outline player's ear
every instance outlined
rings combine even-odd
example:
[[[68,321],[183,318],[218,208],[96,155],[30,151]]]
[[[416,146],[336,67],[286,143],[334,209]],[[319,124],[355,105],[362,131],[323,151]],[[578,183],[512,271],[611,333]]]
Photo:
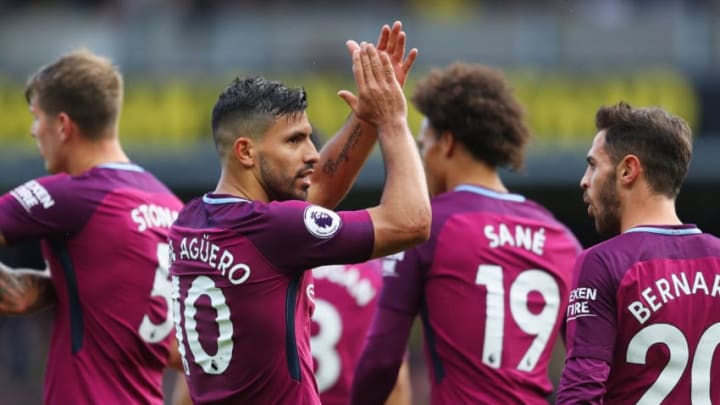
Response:
[[[233,145],[233,156],[237,159],[239,163],[246,167],[251,167],[255,164],[254,160],[256,155],[255,146],[251,138],[245,137],[238,137],[235,141]]]
[[[630,154],[625,156],[618,165],[617,170],[618,171],[617,176],[623,185],[630,185],[634,183],[640,175],[642,171],[642,166],[641,166],[639,158],[635,155]]]
[[[76,124],[68,114],[64,112],[60,112],[57,117],[58,119],[58,123],[60,127],[60,140],[63,142],[67,142],[70,138],[72,132],[76,132],[77,128]]]
[[[453,136],[451,132],[446,130],[441,133],[439,141],[442,149],[443,155],[448,158],[452,157],[455,151],[456,145],[456,140],[454,136]]]

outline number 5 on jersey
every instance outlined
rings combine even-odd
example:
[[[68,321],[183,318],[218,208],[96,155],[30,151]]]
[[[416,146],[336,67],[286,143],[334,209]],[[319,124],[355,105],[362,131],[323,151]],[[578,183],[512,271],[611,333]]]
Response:
[[[173,328],[171,291],[172,287],[169,277],[169,245],[165,243],[159,243],[157,246],[157,253],[158,265],[155,272],[153,285],[150,293],[151,297],[160,297],[165,301],[166,307],[166,313],[164,319],[159,323],[153,323],[148,314],[144,314],[138,332],[141,338],[148,343],[157,343],[163,340],[169,335]]]

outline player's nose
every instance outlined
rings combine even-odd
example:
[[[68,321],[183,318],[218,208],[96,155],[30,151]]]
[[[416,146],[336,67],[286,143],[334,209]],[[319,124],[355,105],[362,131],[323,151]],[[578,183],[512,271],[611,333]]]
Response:
[[[319,160],[319,153],[315,147],[315,146],[311,144],[306,150],[304,158],[304,162],[310,164],[316,164]]]

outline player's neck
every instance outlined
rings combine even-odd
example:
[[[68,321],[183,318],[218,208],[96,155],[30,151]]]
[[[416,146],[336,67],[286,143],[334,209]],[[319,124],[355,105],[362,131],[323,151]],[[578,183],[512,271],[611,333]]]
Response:
[[[651,225],[679,225],[683,223],[679,218],[676,211],[674,199],[659,195],[652,195],[645,198],[626,199],[622,207],[621,228],[622,233],[633,227]]]
[[[497,170],[483,163],[473,159],[464,161],[454,161],[447,172],[446,181],[446,190],[452,190],[462,184],[474,185],[500,192],[508,192],[501,179]]]
[[[129,162],[129,159],[123,150],[117,138],[115,137],[97,141],[87,142],[82,142],[75,145],[72,156],[68,162],[67,172],[72,175],[79,175],[99,165],[109,163],[122,163]]]
[[[253,201],[258,200],[268,202],[268,197],[262,188],[254,179],[241,179],[238,176],[249,175],[249,172],[244,172],[240,175],[236,175],[236,171],[223,167],[220,178],[216,187],[213,193],[229,195],[247,199]]]

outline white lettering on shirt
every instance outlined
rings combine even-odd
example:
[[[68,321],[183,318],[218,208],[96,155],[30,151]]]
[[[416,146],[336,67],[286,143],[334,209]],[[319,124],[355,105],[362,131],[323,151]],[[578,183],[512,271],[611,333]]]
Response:
[[[138,231],[143,232],[150,228],[170,228],[177,218],[178,216],[178,211],[169,208],[151,204],[143,204],[138,206],[131,211],[131,217],[138,227]]]
[[[201,237],[183,238],[180,243],[180,248],[179,259],[186,260],[199,261],[220,272],[220,274],[228,279],[232,284],[236,285],[244,283],[250,276],[251,271],[249,266],[244,263],[236,263],[233,254],[208,240],[208,234]],[[172,256],[177,257],[173,251]]]
[[[52,207],[55,203],[51,196],[45,187],[35,180],[31,180],[19,186],[9,193],[29,212],[36,205],[41,204],[44,209]]]
[[[352,266],[345,268],[341,265],[332,265],[328,266],[323,266],[313,269],[313,278],[317,280],[321,279],[325,279],[346,289],[348,293],[353,297],[359,306],[365,306],[373,299],[377,292],[369,280],[362,278],[358,269]]]
[[[666,277],[655,280],[651,286],[647,287],[641,291],[639,299],[632,302],[627,306],[628,310],[639,323],[643,324],[648,321],[652,314],[660,310],[664,305],[672,302],[681,296],[697,295],[701,294],[713,297],[720,296],[720,275],[715,275],[710,289],[702,272],[697,272],[693,274],[686,274],[684,271],[676,274],[671,274],[669,278]]]
[[[386,256],[381,260],[382,266],[382,273],[383,277],[397,277],[399,276],[396,269],[398,262],[404,260],[405,252],[401,252]]]
[[[484,233],[489,242],[489,248],[503,248],[508,246],[522,248],[534,253],[539,256],[543,255],[544,244],[546,239],[544,227],[536,230],[520,225],[515,225],[513,232],[510,227],[504,223],[500,223],[496,226],[487,224],[484,228]]]
[[[566,318],[569,322],[580,317],[591,316],[597,316],[591,311],[590,302],[597,300],[597,289],[584,287],[580,287],[572,290],[570,293],[569,303],[566,312]]]

